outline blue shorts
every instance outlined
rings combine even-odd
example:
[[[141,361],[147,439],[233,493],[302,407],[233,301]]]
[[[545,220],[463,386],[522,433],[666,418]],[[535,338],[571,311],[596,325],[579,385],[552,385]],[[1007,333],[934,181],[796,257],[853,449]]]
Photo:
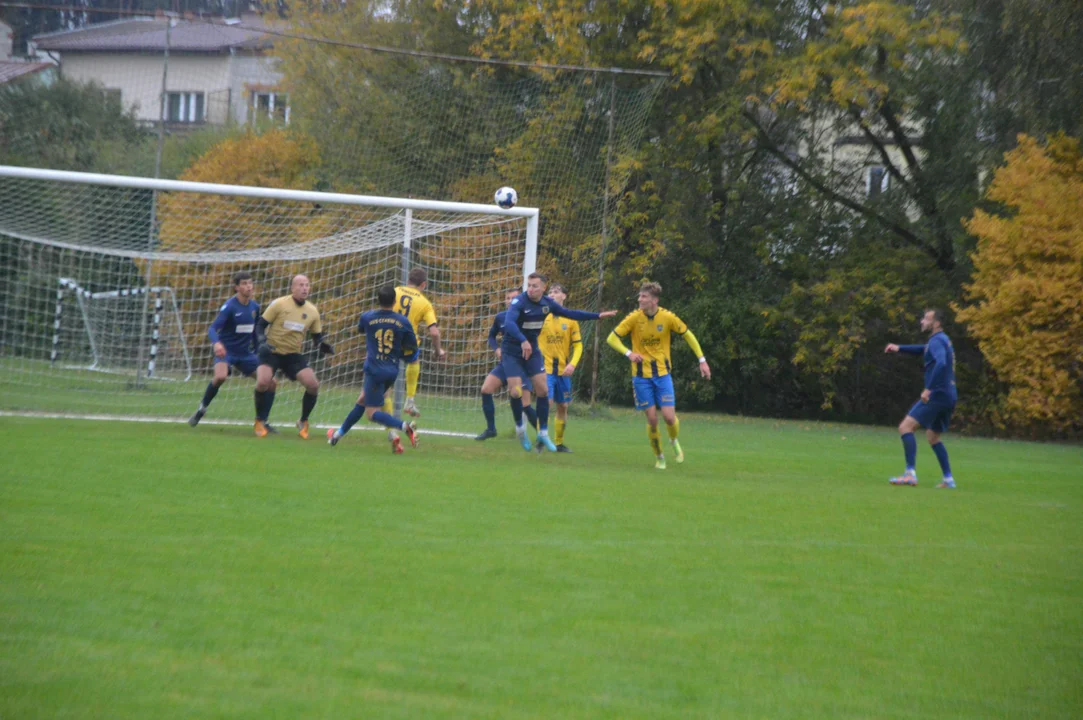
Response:
[[[228,354],[223,358],[214,357],[214,363],[226,363],[240,371],[244,376],[250,376],[255,373],[260,363],[259,359],[256,353],[248,353],[239,355]]]
[[[907,415],[914,418],[924,428],[939,434],[944,432],[948,429],[955,405],[938,402],[931,402],[925,403],[920,400],[912,406]]]
[[[650,378],[633,377],[633,388],[635,400],[636,410],[644,410],[650,407],[675,407],[675,393],[671,375],[668,374],[660,377]]]
[[[550,401],[560,404],[570,403],[572,399],[571,378],[565,376],[550,373],[547,377],[548,385],[548,390]]]
[[[404,357],[403,360],[404,364],[412,364],[418,362],[420,357],[420,347],[412,354]]]
[[[502,363],[496,365],[488,374],[498,378],[503,386],[507,386],[507,376]],[[524,386],[529,390],[531,389],[531,380],[528,378],[520,375]]]
[[[365,408],[384,406],[386,392],[394,386],[398,373],[397,369],[392,371],[378,372],[366,372],[363,380],[364,404]]]
[[[537,375],[545,373],[544,358],[539,349],[535,348],[529,359],[525,359],[520,355],[513,355],[503,350],[501,364],[507,377],[520,376],[526,378],[532,378]]]

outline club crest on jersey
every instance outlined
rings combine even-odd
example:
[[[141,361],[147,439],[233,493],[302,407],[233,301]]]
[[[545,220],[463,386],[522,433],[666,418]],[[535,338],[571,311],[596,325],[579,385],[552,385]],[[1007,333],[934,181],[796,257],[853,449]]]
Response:
[[[664,328],[665,327],[661,324],[656,325],[658,333],[659,332],[662,332]]]
[[[561,328],[561,329],[565,331],[568,329],[568,325],[566,323],[562,323]]]
[[[307,319],[307,315],[306,313],[302,313],[302,319]],[[659,329],[661,329],[661,326],[659,326]]]
[[[542,305],[541,308],[543,314],[547,314],[551,311],[548,305]]]

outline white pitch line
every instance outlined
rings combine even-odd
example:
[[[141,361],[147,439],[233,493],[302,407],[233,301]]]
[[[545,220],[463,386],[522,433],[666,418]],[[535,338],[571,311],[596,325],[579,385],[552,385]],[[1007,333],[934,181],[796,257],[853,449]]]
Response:
[[[83,420],[173,424],[187,424],[187,419],[159,417],[112,415],[55,413],[28,411],[12,411],[0,410],[0,417],[17,417],[47,419]],[[472,438],[473,434],[423,428],[419,428],[418,435],[430,435],[468,438]],[[215,425],[241,427],[248,426],[244,422],[231,420],[202,419],[199,425]],[[351,432],[359,430],[364,431],[383,431],[388,428],[366,425],[359,427],[355,427]],[[338,428],[340,425],[322,424],[314,424],[310,427],[322,429]]]

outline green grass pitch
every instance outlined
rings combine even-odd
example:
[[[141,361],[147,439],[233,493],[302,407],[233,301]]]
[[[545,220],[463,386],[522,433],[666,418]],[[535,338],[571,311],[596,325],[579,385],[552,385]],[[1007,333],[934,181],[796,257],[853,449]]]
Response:
[[[654,471],[642,419],[620,411],[615,420],[572,419],[567,436],[574,456],[524,454],[506,434],[487,443],[429,436],[404,456],[392,456],[381,433],[356,431],[332,450],[317,436],[306,443],[290,433],[257,441],[246,428],[0,418],[0,718],[418,717],[423,718],[1079,718],[1083,712],[1083,448],[946,437],[960,490],[939,491],[935,459],[926,444],[919,447],[919,488],[892,488],[885,480],[901,466],[901,446],[893,430],[682,415],[686,464]]]

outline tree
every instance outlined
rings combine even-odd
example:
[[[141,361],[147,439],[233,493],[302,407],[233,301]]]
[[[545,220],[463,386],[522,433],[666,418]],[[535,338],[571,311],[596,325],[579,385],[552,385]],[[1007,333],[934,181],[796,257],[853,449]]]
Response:
[[[987,194],[988,199],[1004,206],[1008,211],[995,214],[978,208],[965,225],[978,239],[974,277],[966,287],[967,306],[959,308],[958,318],[966,323],[994,371],[1009,386],[1006,405],[1010,417],[1023,423],[1042,423],[1056,430],[1079,429],[1083,415],[1083,213],[1083,161],[1079,140],[1058,134],[1044,146],[1031,136],[1020,136],[1018,146],[1006,155],[1006,164],[997,170]]]
[[[109,172],[127,153],[137,152],[148,139],[131,109],[125,110],[117,96],[106,92],[98,85],[59,78],[50,83],[16,82],[0,86],[0,163],[68,170]]]

